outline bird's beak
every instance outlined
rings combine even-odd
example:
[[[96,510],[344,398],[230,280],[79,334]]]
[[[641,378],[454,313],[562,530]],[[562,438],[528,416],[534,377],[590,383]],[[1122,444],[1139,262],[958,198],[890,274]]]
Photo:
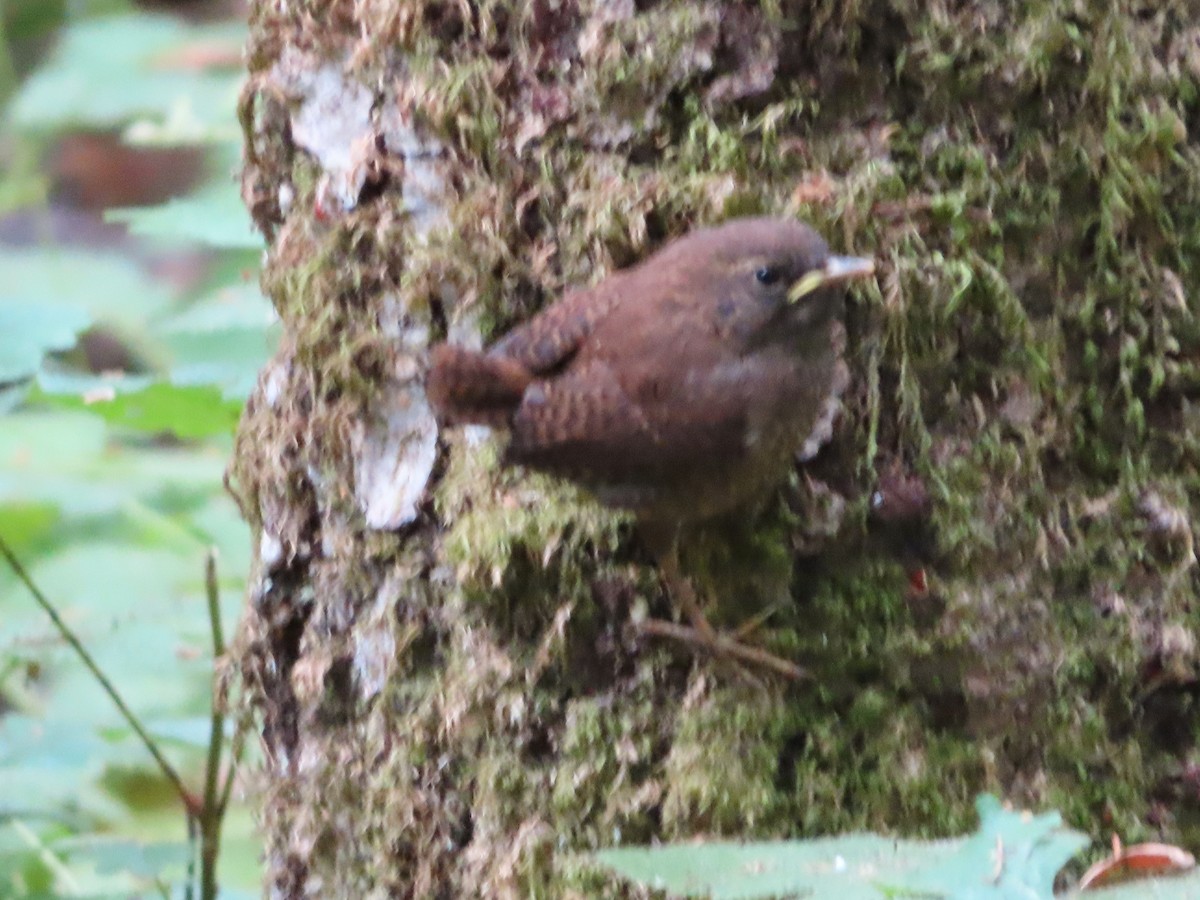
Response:
[[[817,289],[836,285],[871,276],[874,272],[874,261],[867,258],[839,256],[829,256],[823,268],[810,271],[795,282],[788,291],[788,301],[793,304]]]

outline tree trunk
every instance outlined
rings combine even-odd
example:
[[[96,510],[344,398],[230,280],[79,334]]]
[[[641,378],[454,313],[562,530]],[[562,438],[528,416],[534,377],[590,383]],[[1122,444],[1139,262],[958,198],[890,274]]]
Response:
[[[243,195],[270,242],[263,280],[287,331],[242,420],[231,480],[257,533],[258,556],[237,654],[266,748],[262,818],[272,896],[640,897],[587,867],[577,854],[611,845],[721,835],[781,837],[867,829],[943,836],[972,826],[972,796],[986,789],[1021,804],[1062,808],[1071,824],[1097,835],[1200,841],[1194,555],[1200,382],[1196,260],[1200,245],[1200,160],[1189,134],[1200,125],[1200,31],[1188,4],[874,0],[770,3],[508,0],[256,0],[242,114],[248,140]],[[851,296],[846,359],[853,381],[832,441],[761,509],[689,538],[683,557],[718,619],[733,624],[787,594],[755,639],[809,667],[813,682],[757,684],[682,647],[638,638],[635,617],[670,615],[670,600],[630,524],[554,481],[499,467],[500,437],[436,429],[420,385],[426,350],[436,340],[489,341],[574,285],[591,282],[696,225],[757,211],[809,219],[837,250],[876,257],[878,282]]]

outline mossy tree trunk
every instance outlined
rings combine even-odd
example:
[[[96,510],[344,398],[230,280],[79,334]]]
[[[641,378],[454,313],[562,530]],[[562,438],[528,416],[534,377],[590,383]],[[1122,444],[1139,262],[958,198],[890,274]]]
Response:
[[[1196,589],[1191,523],[1199,505],[1200,300],[1200,29],[1192,3],[873,0],[763,3],[510,0],[258,0],[253,4],[244,195],[270,242],[264,279],[287,333],[247,409],[230,477],[258,534],[259,555],[238,654],[267,750],[263,812],[268,877],[275,896],[628,896],[571,857],[598,846],[709,835],[796,836],[861,828],[940,836],[970,827],[977,791],[1063,812],[1089,833],[1199,841]],[[854,380],[833,442],[765,507],[691,542],[687,560],[729,621],[789,591],[760,638],[812,668],[815,684],[755,686],[711,662],[638,639],[630,618],[670,607],[630,525],[553,482],[499,469],[494,438],[435,432],[419,383],[429,342],[491,338],[573,285],[594,280],[696,224],[760,210],[810,219],[837,249],[876,257],[878,283],[852,298],[846,359]]]

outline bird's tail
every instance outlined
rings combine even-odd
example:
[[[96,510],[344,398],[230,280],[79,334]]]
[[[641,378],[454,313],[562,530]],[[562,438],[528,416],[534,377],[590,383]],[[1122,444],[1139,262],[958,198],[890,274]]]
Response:
[[[523,365],[507,357],[496,356],[454,345],[442,344],[433,349],[426,384],[426,392],[441,424],[481,424],[497,427],[507,426],[533,376]]]

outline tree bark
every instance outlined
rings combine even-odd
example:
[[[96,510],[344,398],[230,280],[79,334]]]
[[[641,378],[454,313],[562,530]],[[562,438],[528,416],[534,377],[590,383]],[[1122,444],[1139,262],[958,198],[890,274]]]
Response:
[[[1187,3],[813,2],[333,0],[252,3],[243,195],[269,242],[263,280],[287,331],[243,417],[229,478],[256,533],[258,554],[236,656],[264,744],[262,819],[271,896],[640,897],[588,867],[582,854],[597,847],[708,836],[785,837],[865,829],[944,836],[971,827],[976,792],[1063,811],[1076,828],[1197,842],[1196,572],[1191,525],[1198,508],[1200,161],[1190,134],[1200,121],[1200,31]],[[762,508],[690,537],[683,558],[720,621],[735,622],[787,595],[758,636],[815,673],[811,684],[755,683],[680,646],[639,639],[633,618],[670,615],[670,602],[630,524],[554,481],[498,467],[499,437],[437,430],[420,386],[426,349],[439,339],[490,340],[574,285],[593,281],[696,225],[759,211],[811,220],[837,250],[876,257],[878,282],[851,297],[846,360],[853,382],[831,442]]]

